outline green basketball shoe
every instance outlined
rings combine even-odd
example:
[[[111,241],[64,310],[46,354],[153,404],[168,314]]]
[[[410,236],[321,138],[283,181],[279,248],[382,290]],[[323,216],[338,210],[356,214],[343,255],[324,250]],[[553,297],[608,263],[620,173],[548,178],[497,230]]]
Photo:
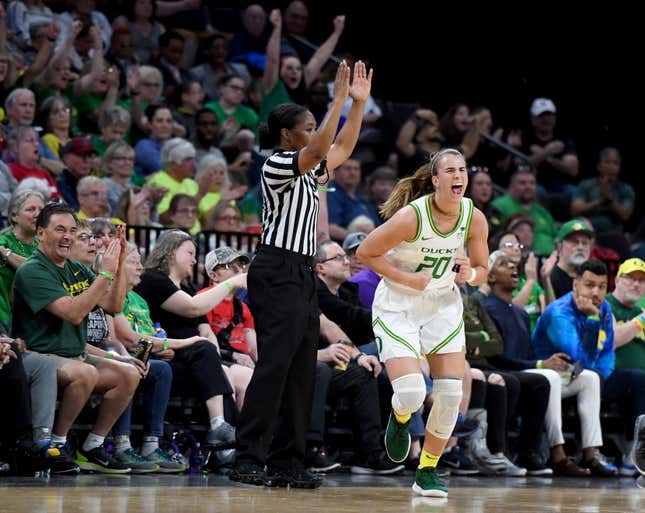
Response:
[[[443,498],[448,496],[448,490],[446,486],[439,476],[436,468],[430,467],[416,469],[415,482],[412,487],[414,492],[422,496]]]
[[[410,419],[405,423],[402,424],[397,421],[393,411],[391,411],[386,430],[385,437],[385,446],[388,457],[395,463],[401,463],[407,458],[411,444],[411,438],[409,433]]]

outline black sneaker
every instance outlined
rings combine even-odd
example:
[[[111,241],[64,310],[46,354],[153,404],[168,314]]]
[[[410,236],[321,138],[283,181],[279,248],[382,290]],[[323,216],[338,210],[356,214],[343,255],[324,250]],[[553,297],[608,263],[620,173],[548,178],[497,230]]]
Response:
[[[85,451],[81,449],[77,450],[76,462],[81,469],[87,471],[92,471],[111,474],[127,474],[131,472],[131,468],[120,462],[112,455],[107,452],[103,446],[100,446],[88,451]]]
[[[553,469],[547,467],[541,457],[535,453],[530,453],[518,457],[517,465],[526,469],[528,475],[537,476],[546,476],[553,475]]]
[[[452,436],[457,437],[466,437],[474,433],[479,427],[479,421],[467,417],[459,412],[458,418],[452,433]]]
[[[308,489],[312,489],[320,487],[323,481],[321,477],[304,469],[286,470],[274,468],[267,466],[264,481],[264,485],[268,487],[287,487]]]
[[[52,457],[51,462],[51,473],[59,475],[70,474],[80,474],[80,468],[75,461],[75,454],[69,445],[69,442],[64,444],[53,444],[50,448],[55,449],[59,452],[58,457]]]
[[[454,446],[448,451],[444,452],[439,460],[437,468],[449,470],[451,474],[458,475],[474,475],[479,473],[479,469],[475,466],[465,453],[461,450],[459,446]]]
[[[368,458],[366,464],[359,464],[351,466],[350,469],[351,473],[365,475],[390,475],[402,472],[405,468],[405,465],[401,463],[393,463],[382,453],[378,453],[369,457]]]
[[[307,455],[306,459],[307,463],[306,465],[309,471],[314,473],[325,472],[330,472],[339,468],[341,464],[333,460],[328,454],[324,446],[319,447],[314,447],[307,451]]]
[[[263,467],[255,463],[239,463],[234,466],[229,474],[229,478],[230,480],[247,484],[258,485],[263,485],[264,483],[265,472]]]

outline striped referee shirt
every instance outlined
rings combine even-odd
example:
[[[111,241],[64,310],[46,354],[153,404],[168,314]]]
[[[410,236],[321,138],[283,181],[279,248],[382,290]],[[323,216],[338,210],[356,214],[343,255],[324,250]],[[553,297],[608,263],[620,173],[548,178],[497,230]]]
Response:
[[[301,175],[298,169],[298,152],[280,150],[266,160],[263,166],[261,179],[263,199],[263,231],[260,243],[313,257],[316,250],[316,231],[319,208],[319,200],[316,177],[320,164],[306,173]]]

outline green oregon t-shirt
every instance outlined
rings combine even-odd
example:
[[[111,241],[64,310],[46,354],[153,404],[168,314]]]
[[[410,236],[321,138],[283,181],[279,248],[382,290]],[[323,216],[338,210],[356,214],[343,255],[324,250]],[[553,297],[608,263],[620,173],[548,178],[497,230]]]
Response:
[[[11,306],[10,297],[15,271],[5,258],[0,256],[0,321],[8,328],[11,317]],[[17,239],[13,231],[8,231],[0,235],[0,245],[10,250],[17,255],[27,258],[35,251],[38,245],[38,240],[36,236],[34,244],[25,243]]]
[[[154,335],[155,332],[148,305],[144,298],[132,290],[127,293],[123,310],[117,315],[124,315],[133,330],[138,333],[144,335]]]
[[[12,336],[22,338],[26,342],[28,349],[42,353],[50,353],[65,357],[74,357],[84,354],[87,340],[87,317],[77,326],[58,317],[46,310],[46,306],[59,298],[67,296],[76,297],[90,287],[95,278],[94,273],[83,264],[74,260],[66,260],[64,267],[59,267],[37,249],[28,260],[17,270],[14,283],[14,299],[12,325]]]
[[[620,347],[615,349],[615,368],[625,368],[645,370],[645,332],[641,331],[639,335],[626,344]],[[614,316],[619,325],[629,321],[640,314],[642,310],[636,306],[632,308],[626,307],[622,304],[610,293],[606,298],[611,307]]]

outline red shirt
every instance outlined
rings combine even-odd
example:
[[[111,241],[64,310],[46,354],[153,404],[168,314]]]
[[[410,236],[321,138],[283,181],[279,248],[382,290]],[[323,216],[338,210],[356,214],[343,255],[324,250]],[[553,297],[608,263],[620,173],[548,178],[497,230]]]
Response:
[[[252,315],[247,305],[242,301],[242,314],[243,320],[232,329],[229,344],[234,350],[247,354],[250,352],[246,340],[246,329],[255,329]],[[213,331],[217,335],[232,322],[234,315],[234,308],[233,301],[228,299],[223,299],[216,307],[206,314],[206,316]],[[203,293],[213,287],[206,287],[197,293]]]
[[[49,173],[40,168],[29,168],[16,163],[11,163],[9,166],[13,175],[19,183],[25,178],[34,177],[46,181],[49,188],[51,200],[61,197],[55,182]]]

